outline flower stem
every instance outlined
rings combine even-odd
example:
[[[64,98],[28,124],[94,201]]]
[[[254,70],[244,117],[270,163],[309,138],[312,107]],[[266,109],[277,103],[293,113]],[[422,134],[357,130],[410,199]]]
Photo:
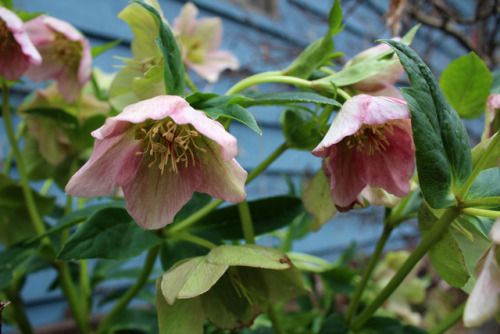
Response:
[[[256,74],[249,77],[247,77],[233,85],[226,93],[226,95],[236,94],[245,89],[251,86],[260,83],[262,83],[257,79],[272,76],[278,76],[282,75],[282,71],[268,71],[270,72],[265,72]]]
[[[382,234],[371,257],[365,270],[361,281],[357,287],[354,295],[350,302],[345,315],[345,320],[346,324],[350,324],[350,323],[358,308],[359,304],[362,294],[373,271],[381,256],[384,247],[393,229],[392,229],[391,225],[387,224],[384,227]]]
[[[245,199],[245,201],[238,203],[237,205],[243,232],[246,244],[255,244],[255,236],[254,231],[253,224],[249,207],[248,203]]]
[[[445,210],[439,220],[435,222],[433,228],[425,236],[408,258],[399,269],[387,285],[378,295],[373,302],[366,307],[357,318],[355,318],[350,327],[354,331],[359,330],[370,318],[374,313],[391,295],[400,285],[414,267],[434,244],[439,240],[450,225],[460,213],[457,207],[450,207]]]
[[[463,201],[473,183],[479,174],[484,168],[490,158],[491,154],[496,150],[496,146],[500,145],[500,135],[497,133],[493,138],[486,149],[481,156],[479,160],[473,170],[471,174],[465,183],[455,195],[458,201]]]
[[[13,155],[13,151],[14,150],[10,149],[7,156],[4,167],[4,174],[7,175],[9,174],[12,162]],[[22,137],[22,136],[24,129],[25,123],[23,122],[21,122],[18,127],[17,130],[17,134],[14,136],[17,144]]]
[[[79,332],[83,334],[88,333],[88,323],[84,315],[85,314],[80,301],[76,290],[72,280],[68,264],[67,262],[61,262],[56,264],[58,271],[62,289],[70,307],[70,310],[74,319]]]
[[[187,241],[204,247],[208,249],[212,249],[216,247],[217,245],[211,242],[210,241],[200,237],[186,233],[178,233],[173,235],[172,235],[175,239]]]
[[[494,196],[496,197],[491,197],[472,199],[464,201],[461,205],[462,208],[476,207],[481,206],[496,206],[500,205],[500,196]]]
[[[193,93],[198,91],[197,88],[186,72],[184,74],[185,81],[187,85],[189,88]]]
[[[471,208],[464,208],[463,210],[462,208],[462,213],[473,216],[479,216],[484,217],[493,218],[495,219],[500,217],[500,211],[489,210],[485,209]]]
[[[212,201],[196,212],[187,218],[180,222],[168,228],[169,233],[175,234],[176,233],[187,228],[198,221],[198,220],[202,218],[212,211],[224,202],[224,200],[217,199]]]
[[[244,79],[237,83],[226,92],[226,95],[230,95],[238,93],[245,89],[258,84],[265,83],[283,83],[290,84],[303,87],[312,88],[314,87],[313,83],[307,80],[295,77],[288,76],[282,75],[266,75],[260,74],[254,75]]]
[[[106,333],[109,327],[117,316],[126,308],[129,303],[143,287],[148,280],[153,268],[158,254],[159,246],[155,246],[149,250],[143,267],[141,272],[137,280],[118,301],[113,308],[102,321],[99,326],[96,332],[98,334],[102,334]]]
[[[282,144],[263,161],[254,169],[249,173],[246,182],[246,184],[250,183],[251,181],[261,173],[273,162],[282,154],[288,149],[288,145],[286,142]]]
[[[267,313],[270,320],[272,324],[272,329],[273,327],[274,334],[284,334],[284,332],[277,316],[277,313],[275,309],[273,304],[269,304],[268,310]]]
[[[440,334],[444,333],[449,329],[455,325],[461,318],[462,317],[466,302],[464,302],[459,306],[443,320],[434,328],[428,333],[431,334]]]
[[[5,126],[7,134],[16,162],[17,167],[20,177],[20,181],[28,211],[36,232],[37,234],[41,234],[45,232],[45,226],[38,212],[32,192],[28,182],[28,179],[23,160],[17,144],[16,138],[14,134],[10,113],[9,94],[9,89],[5,82],[2,86],[2,112],[4,119]]]

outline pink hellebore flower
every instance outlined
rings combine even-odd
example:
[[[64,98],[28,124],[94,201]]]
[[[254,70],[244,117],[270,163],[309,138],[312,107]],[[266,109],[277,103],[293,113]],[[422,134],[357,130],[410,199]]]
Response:
[[[180,38],[183,61],[185,65],[193,70],[203,78],[212,83],[217,81],[220,74],[223,70],[228,69],[235,70],[239,68],[239,63],[235,56],[229,51],[221,51],[217,50],[221,42],[222,34],[222,24],[220,18],[204,18],[197,20],[198,8],[193,4],[189,2],[183,6],[179,17],[174,20],[173,30]]]
[[[71,179],[66,187],[66,193],[80,197],[89,197],[111,194],[117,186],[122,186],[128,211],[138,224],[147,229],[158,229],[172,222],[175,215],[192,196],[195,191],[207,193],[214,197],[226,200],[233,203],[243,201],[246,197],[244,186],[247,174],[234,158],[237,152],[236,139],[217,122],[208,118],[203,112],[193,109],[183,98],[176,96],[158,96],[126,107],[119,115],[107,119],[104,125],[91,133],[96,139],[93,153],[90,159]]]
[[[323,167],[326,175],[330,181],[330,194],[337,208],[341,211],[348,211],[356,204],[362,204],[361,193],[366,186],[382,188],[388,192],[399,197],[405,197],[410,191],[409,180],[413,176],[415,167],[415,148],[413,143],[410,116],[410,112],[405,101],[389,97],[375,97],[362,94],[347,100],[334,120],[328,132],[320,143],[312,152],[316,156],[324,158]]]
[[[391,58],[391,62],[380,72],[354,84],[353,87],[364,93],[376,96],[390,96],[402,99],[401,95],[397,89],[393,86],[404,71],[404,70],[396,54]],[[375,56],[380,55],[392,48],[389,45],[382,43],[358,54],[351,60],[346,63],[344,69]],[[397,41],[402,40],[398,37],[392,38]]]
[[[42,59],[38,51],[37,51],[25,30],[25,26],[21,19],[15,14],[4,7],[0,7],[0,74],[8,80],[16,80],[20,78],[30,65],[41,65]]]
[[[90,80],[91,72],[91,54],[90,47],[88,42],[81,33],[68,23],[55,18],[44,15],[40,15],[26,23],[27,32],[36,47],[41,54],[43,60],[41,65],[37,67],[30,67],[26,73],[31,80],[38,81],[45,81],[51,79],[56,79],[58,88],[66,101],[71,102],[75,100],[83,86]]]

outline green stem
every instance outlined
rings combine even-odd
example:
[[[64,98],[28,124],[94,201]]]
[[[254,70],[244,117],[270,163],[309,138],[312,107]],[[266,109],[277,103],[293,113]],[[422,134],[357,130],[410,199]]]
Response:
[[[187,85],[189,88],[193,93],[198,91],[197,88],[190,78],[186,72],[184,74],[185,81]]]
[[[444,333],[449,329],[455,325],[461,318],[462,317],[466,302],[464,302],[459,306],[450,314],[444,319],[433,329],[428,333],[430,334],[440,334]]]
[[[473,216],[479,216],[484,217],[493,218],[495,219],[500,217],[500,211],[489,210],[485,209],[471,208],[464,208],[463,210],[462,208],[462,213]]]
[[[357,318],[354,319],[350,328],[355,331],[360,329],[365,323],[375,312],[391,295],[399,286],[415,266],[435,243],[441,238],[444,233],[459,214],[459,210],[455,207],[451,207],[446,209],[438,221],[434,223],[433,227],[423,238],[419,244],[399,269],[387,285],[378,295],[373,302],[366,307]]]
[[[110,313],[106,315],[100,324],[96,332],[98,334],[102,334],[106,333],[112,323],[117,316],[126,308],[129,303],[143,287],[148,280],[154,266],[158,253],[159,247],[155,246],[149,250],[145,261],[144,266],[137,280],[118,301],[113,308]]]
[[[83,309],[86,319],[89,315],[90,307],[90,297],[91,295],[89,278],[88,273],[87,260],[80,260],[79,265],[79,279],[80,299],[83,305]]]
[[[217,245],[211,242],[210,241],[197,236],[186,233],[182,233],[170,234],[170,233],[167,235],[171,236],[176,239],[181,240],[187,241],[204,247],[208,249],[212,249],[216,247]]]
[[[491,197],[472,199],[464,201],[461,205],[462,208],[474,207],[483,206],[496,206],[500,205],[500,196],[494,196],[496,197]]]
[[[289,147],[287,143],[286,142],[282,144],[263,161],[254,169],[249,173],[246,182],[246,184],[248,184],[256,177],[261,173],[273,162],[286,151]]]
[[[363,274],[362,279],[357,288],[353,297],[350,302],[345,315],[345,322],[349,325],[358,308],[361,297],[364,290],[372,273],[380,258],[384,247],[393,229],[390,224],[385,224],[381,237],[378,241],[375,249]]]
[[[10,306],[12,307],[11,313],[14,320],[17,326],[23,334],[33,334],[34,332],[25,310],[24,304],[22,300],[17,291],[13,291],[8,288],[5,291],[6,295],[10,302]],[[1,318],[0,320],[0,332],[1,330]],[[1,317],[2,310],[0,310],[0,315]]]
[[[61,262],[56,264],[59,274],[62,289],[65,296],[69,304],[71,313],[74,319],[79,332],[83,334],[88,333],[88,323],[86,320],[84,311],[73,282],[71,276],[68,264],[67,262]]]
[[[18,148],[16,138],[14,134],[11,120],[9,98],[9,89],[7,85],[3,83],[2,90],[2,113],[4,118],[4,122],[7,134],[16,162],[17,167],[20,177],[20,181],[29,214],[37,234],[41,234],[45,232],[45,226],[38,212],[32,192],[28,182],[28,179],[23,160],[20,152]]]
[[[42,195],[46,195],[50,189],[54,182],[54,180],[52,179],[47,179],[44,183],[39,193]]]
[[[273,304],[269,304],[269,306],[267,312],[269,318],[272,324],[272,329],[273,327],[274,334],[284,334],[281,324],[278,318],[277,313],[275,309]]]
[[[460,190],[456,193],[456,197],[459,202],[463,201],[473,183],[479,174],[484,168],[490,159],[492,153],[496,150],[496,146],[500,145],[500,135],[497,133],[493,138],[486,149],[481,156],[478,162],[474,168],[471,174],[465,183]]]
[[[187,228],[198,221],[198,220],[202,218],[212,211],[224,202],[223,200],[217,199],[212,201],[196,212],[187,218],[180,222],[168,228],[168,232],[174,234],[178,232]]]
[[[247,77],[233,85],[226,93],[226,95],[229,95],[238,93],[242,90],[253,85],[254,84],[247,85],[248,82],[255,82],[259,83],[260,82],[256,81],[258,78],[272,76],[277,76],[282,75],[282,71],[268,71],[270,72],[265,72],[256,74],[249,77]],[[244,87],[240,90],[239,87]]]
[[[11,165],[12,165],[13,153],[14,155],[12,148],[8,153],[5,163],[4,168],[4,174],[7,175],[9,174]],[[23,120],[18,126],[17,130],[17,134],[15,135],[16,143],[20,142],[19,141],[22,137],[24,130],[24,128],[25,124]]]
[[[313,88],[314,86],[312,82],[304,79],[288,76],[280,75],[268,75],[258,74],[244,79],[237,83],[226,92],[226,95],[236,94],[240,92],[245,89],[258,84],[265,83],[283,83],[310,88]]]
[[[255,244],[255,237],[251,215],[248,203],[246,200],[237,204],[239,214],[242,226],[243,233],[245,240],[246,244]]]

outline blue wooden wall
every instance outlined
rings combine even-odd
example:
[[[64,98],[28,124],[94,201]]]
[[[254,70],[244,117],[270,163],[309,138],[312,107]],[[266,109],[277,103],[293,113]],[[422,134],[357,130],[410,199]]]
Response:
[[[282,69],[307,45],[323,35],[326,29],[326,17],[333,0],[277,0],[278,15],[274,18],[247,10],[227,0],[193,0],[200,9],[200,16],[219,16],[223,18],[224,32],[222,49],[230,50],[238,57],[241,66],[239,71],[225,73],[217,84],[209,84],[193,75],[195,83],[201,91],[222,94],[237,81],[247,75],[263,71]],[[130,57],[129,44],[132,38],[131,30],[126,23],[117,18],[117,14],[129,4],[128,0],[13,0],[18,9],[35,12],[44,12],[70,22],[88,36],[92,46],[103,44],[116,39],[125,38],[123,43],[95,59],[93,64],[106,72],[114,72],[122,62],[113,56]],[[307,252],[331,259],[355,239],[361,249],[370,249],[380,234],[382,211],[375,207],[352,214],[340,214],[320,231],[296,243],[295,250]],[[336,48],[345,53],[345,60],[359,52],[374,45],[374,39],[391,37],[381,18],[388,5],[389,0],[380,0],[369,6],[364,5],[359,1],[342,1],[345,17],[345,31],[334,38]],[[284,141],[279,124],[280,108],[265,107],[252,110],[263,132],[263,137],[236,123],[232,129],[238,140],[239,150],[238,160],[245,169],[251,170]],[[299,189],[304,176],[311,176],[320,166],[320,159],[313,157],[309,152],[289,151],[272,164],[268,172],[251,183],[247,189],[249,199],[290,192],[284,175],[290,177]],[[47,287],[53,277],[50,273],[42,272],[29,278],[23,293],[27,302],[29,315],[35,324],[44,324],[59,320],[63,315],[64,304],[58,291],[48,292]],[[432,69],[442,69],[453,59],[466,53],[453,40],[445,39],[440,45],[432,60]],[[416,231],[415,224],[409,223],[397,230],[392,239],[392,247],[402,247],[415,240]],[[178,14],[185,1],[159,0],[166,18],[171,22]],[[418,50],[424,50],[428,31],[422,28],[413,45]],[[14,95],[18,103],[26,92],[26,88],[18,88]],[[257,89],[276,90],[289,89],[285,86],[267,85]],[[0,139],[3,153],[7,150],[6,138],[2,132]],[[472,124],[473,131],[480,133],[480,125]],[[272,244],[275,240],[268,238],[260,242]],[[439,34],[432,34],[433,38],[440,38]]]

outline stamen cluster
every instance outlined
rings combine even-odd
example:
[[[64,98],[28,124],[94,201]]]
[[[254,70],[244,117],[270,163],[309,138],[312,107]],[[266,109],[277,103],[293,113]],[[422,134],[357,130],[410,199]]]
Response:
[[[368,124],[363,124],[361,128],[353,135],[346,137],[346,141],[347,147],[351,149],[355,147],[357,151],[370,156],[376,153],[386,151],[389,145],[390,145],[387,136],[392,136],[394,133],[392,124],[388,123],[383,124],[372,125]]]

